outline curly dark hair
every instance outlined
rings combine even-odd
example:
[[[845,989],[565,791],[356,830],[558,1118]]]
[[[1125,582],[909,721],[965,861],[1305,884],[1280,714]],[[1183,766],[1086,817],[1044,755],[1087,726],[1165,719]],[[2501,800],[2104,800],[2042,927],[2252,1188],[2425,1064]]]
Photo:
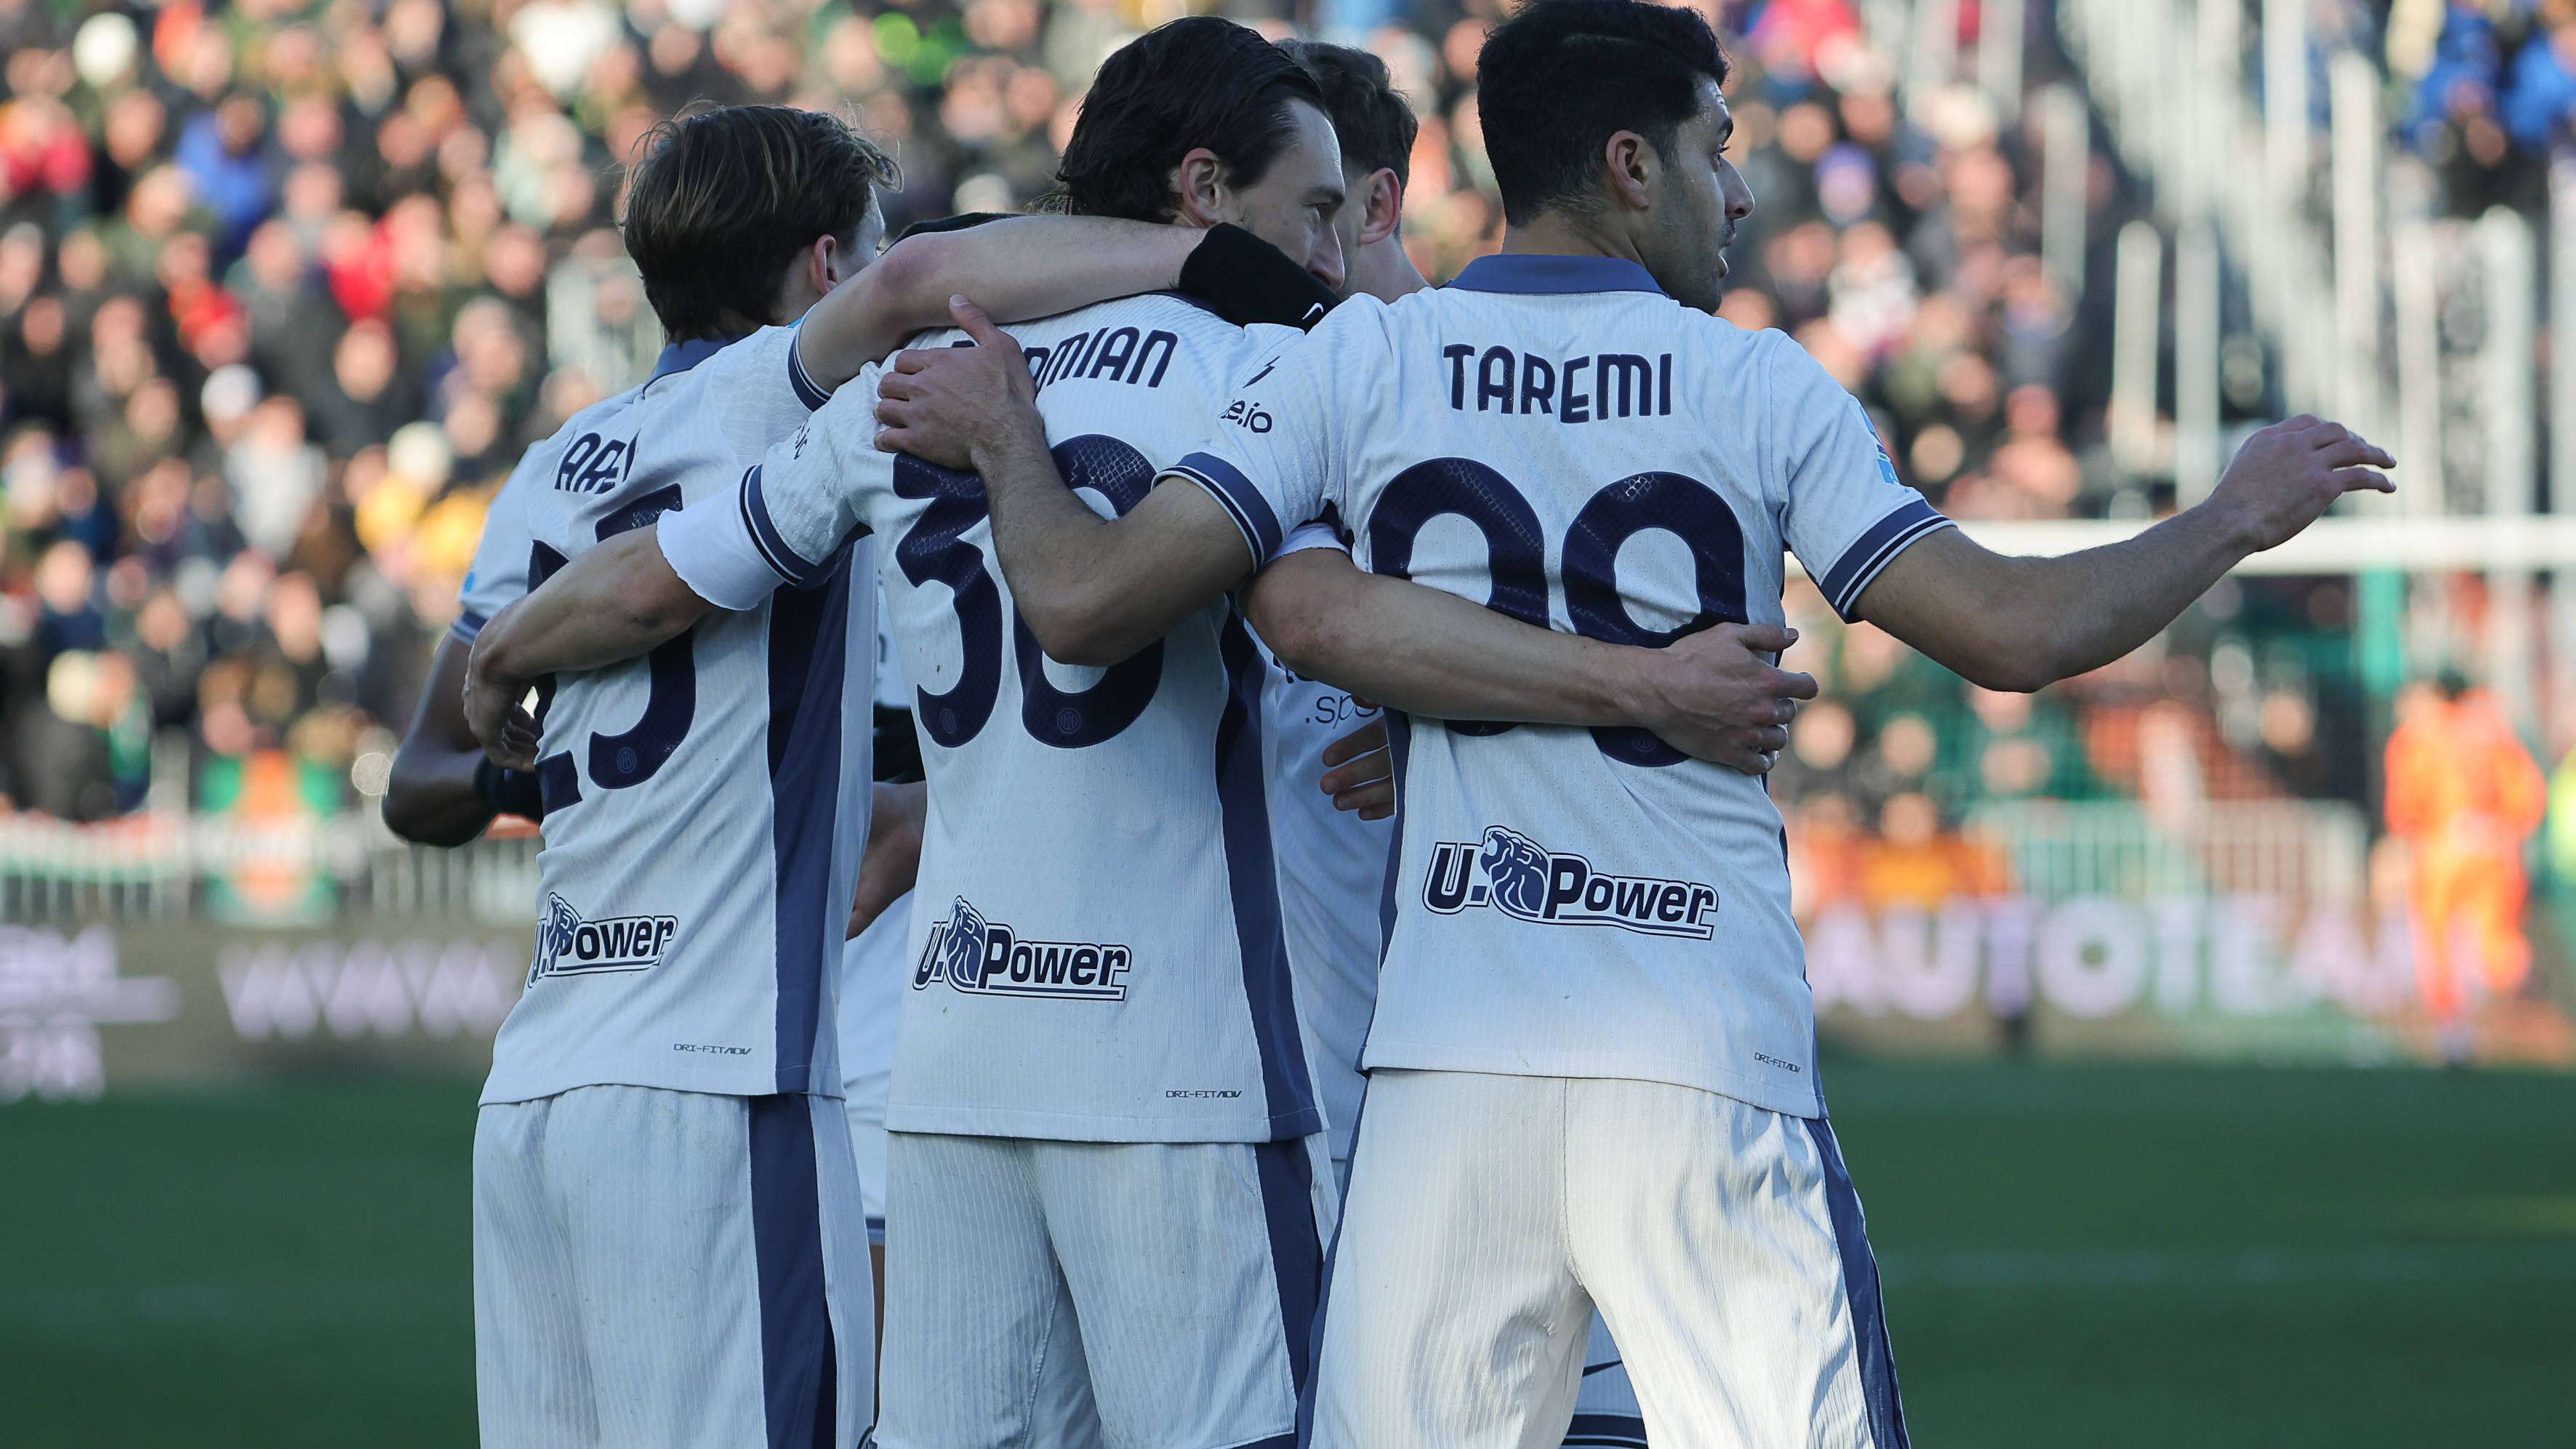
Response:
[[[647,134],[633,171],[623,224],[625,246],[642,273],[646,294],[671,341],[721,337],[744,322],[766,323],[779,297],[782,267],[817,238],[827,234],[852,247],[878,188],[900,188],[901,172],[891,157],[834,115],[782,106],[740,105],[709,108],[664,121]]]
[[[1315,79],[1278,47],[1246,27],[1210,15],[1174,20],[1128,43],[1104,62],[1084,102],[1057,174],[1058,191],[1050,204],[1075,214],[1167,222],[1176,216],[1179,202],[1170,185],[1170,174],[1189,151],[1203,146],[1219,157],[1233,186],[1256,185],[1293,134],[1289,103],[1301,99],[1323,109],[1323,95]]]
[[[1633,131],[1667,153],[1679,126],[1698,111],[1697,83],[1704,77],[1724,83],[1730,67],[1714,33],[1698,12],[1635,0],[1535,0],[1487,36],[1478,60],[1478,108],[1485,144],[1508,222],[1521,226],[1552,207],[1589,212],[1605,142],[1618,131]]]

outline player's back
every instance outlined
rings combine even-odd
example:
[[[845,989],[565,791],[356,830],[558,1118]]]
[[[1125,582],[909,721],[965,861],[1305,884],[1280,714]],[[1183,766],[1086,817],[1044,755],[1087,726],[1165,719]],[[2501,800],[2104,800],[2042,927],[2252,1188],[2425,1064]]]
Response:
[[[1337,508],[1361,566],[1454,592],[1530,621],[1617,643],[1653,645],[1720,621],[1780,623],[1784,545],[1794,547],[1842,608],[1904,541],[1940,523],[1920,498],[1895,483],[1856,404],[1783,335],[1746,333],[1665,297],[1640,266],[1607,258],[1497,257],[1477,262],[1450,287],[1385,306],[1347,305],[1284,359],[1271,391],[1248,387],[1235,407],[1276,412],[1281,441],[1235,439],[1233,455],[1282,473],[1311,423],[1288,415],[1336,399],[1355,415],[1329,423]],[[1816,1113],[1811,1002],[1789,899],[1781,823],[1763,780],[1690,759],[1645,732],[1422,722],[1397,730],[1402,819],[1391,935],[1366,1059],[1369,1065],[1567,1076],[1629,1076],[1703,1087],[1782,1112]]]
[[[1017,614],[995,552],[982,481],[908,457],[868,456],[874,376],[865,373],[800,436],[825,440],[826,470],[857,480],[859,519],[880,536],[889,622],[913,696],[931,802],[918,881],[911,971],[887,1116],[894,1130],[1100,1141],[1265,1141],[1305,1135],[1319,1126],[1282,953],[1263,790],[1257,659],[1246,631],[1222,603],[1200,611],[1134,657],[1104,670],[1050,662]],[[1208,416],[1255,351],[1291,336],[1283,328],[1246,331],[1175,295],[1136,296],[1008,329],[1026,349],[1055,456],[1068,481],[1097,510],[1122,513],[1142,502],[1160,467],[1203,439]],[[785,498],[793,447],[773,451],[758,509],[778,508],[786,541],[829,533],[784,515],[812,493],[803,478]],[[953,332],[914,345],[951,344]]]
[[[540,920],[526,993],[500,1031],[485,1101],[518,1100],[603,1082],[747,1095],[812,1090],[836,1095],[830,981],[866,825],[873,598],[866,561],[841,552],[807,589],[783,592],[748,612],[716,614],[641,659],[555,679],[542,690]],[[531,454],[514,483],[530,545],[531,587],[586,549],[682,507],[734,507],[743,472],[805,419],[817,396],[794,369],[794,328],[769,328],[727,346],[685,346],[647,384],[584,411]]]

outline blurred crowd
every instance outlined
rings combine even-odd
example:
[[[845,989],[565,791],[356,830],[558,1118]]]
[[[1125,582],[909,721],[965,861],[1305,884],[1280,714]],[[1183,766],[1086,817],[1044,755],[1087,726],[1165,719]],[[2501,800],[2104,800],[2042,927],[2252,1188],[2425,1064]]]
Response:
[[[354,805],[408,711],[493,492],[523,446],[647,368],[655,341],[613,231],[621,164],[653,120],[694,101],[774,100],[843,111],[898,154],[909,181],[889,220],[1025,206],[1043,192],[1089,75],[1110,48],[1182,10],[1170,0],[242,0],[112,8],[79,0],[0,0],[0,476],[0,808],[95,820],[137,809],[169,740],[184,740],[195,799],[257,757],[318,810]],[[1737,156],[1759,199],[1736,248],[1730,319],[1788,330],[1870,406],[1904,475],[1959,518],[2147,516],[2166,500],[2106,456],[2109,237],[2133,210],[2132,187],[2105,155],[2090,159],[2093,252],[2078,296],[2039,261],[2037,132],[1967,87],[1899,98],[1895,60],[1867,41],[1851,0],[1701,0],[1734,42]],[[2030,797],[2135,797],[2172,811],[2209,799],[2369,796],[2372,746],[2342,639],[2354,605],[2342,583],[2227,583],[2148,651],[2035,699],[1973,692],[1869,627],[1841,627],[1810,590],[1791,601],[1805,639],[1791,663],[1820,673],[1828,699],[1802,717],[1779,780],[1824,891],[1883,902],[2009,888],[2009,866],[1957,833],[1969,805]],[[1423,118],[1408,194],[1407,243],[1435,279],[1495,245],[1502,225],[1477,134],[1472,61],[1500,0],[1251,0],[1221,10],[1252,25],[1362,43],[1386,59]],[[2448,117],[2478,88],[2510,117],[2524,81],[2505,82],[2504,56],[2576,55],[2563,19],[2576,0],[2441,8],[2424,84]],[[2249,416],[2266,406],[2260,366],[2230,369],[2230,406]],[[2063,77],[2034,4],[2029,84]],[[2485,80],[2441,80],[2464,48],[2496,60]],[[2457,38],[2483,21],[2486,51]]]
[[[2455,211],[2471,215],[2495,203],[2537,209],[2545,193],[2545,159],[2576,135],[2576,0],[2397,0],[2387,8],[2384,50],[2387,69],[2406,94],[2402,126],[2406,142],[2441,170]],[[2348,18],[2354,28],[2367,27],[2375,17],[2362,8]]]

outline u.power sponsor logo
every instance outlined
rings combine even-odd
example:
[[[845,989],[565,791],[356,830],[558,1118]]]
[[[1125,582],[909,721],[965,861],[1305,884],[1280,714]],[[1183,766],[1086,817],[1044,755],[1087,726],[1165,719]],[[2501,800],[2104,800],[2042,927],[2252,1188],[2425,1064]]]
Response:
[[[1657,877],[1616,875],[1598,870],[1582,855],[1549,851],[1526,836],[1505,827],[1488,826],[1481,843],[1443,842],[1433,845],[1424,886],[1424,905],[1434,913],[1451,914],[1488,906],[1514,918],[1540,924],[1615,927],[1643,934],[1706,940],[1714,935],[1711,917],[1719,901],[1717,889],[1703,883]]]
[[[989,921],[961,896],[955,901],[950,917],[932,926],[911,982],[917,991],[944,977],[953,988],[966,993],[1088,1000],[1124,1001],[1133,952],[1127,946],[1107,943],[1024,941],[1008,925]]]
[[[630,916],[586,920],[559,894],[549,892],[529,980],[566,975],[647,970],[660,961],[678,927],[675,916]]]

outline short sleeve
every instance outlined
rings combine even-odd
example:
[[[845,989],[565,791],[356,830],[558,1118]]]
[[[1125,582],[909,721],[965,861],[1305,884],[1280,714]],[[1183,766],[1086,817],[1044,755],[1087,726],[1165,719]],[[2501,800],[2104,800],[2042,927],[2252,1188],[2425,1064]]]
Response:
[[[742,477],[732,507],[719,503],[665,514],[657,526],[666,560],[695,593],[722,608],[747,609],[782,584],[805,586],[824,578],[844,543],[870,530],[866,518],[867,491],[891,481],[892,458],[873,447],[873,406],[879,370],[871,366],[801,427],[769,449]]]
[[[1350,439],[1359,433],[1352,400],[1335,397],[1335,378],[1385,375],[1386,369],[1360,354],[1384,345],[1372,308],[1356,300],[1337,309],[1317,330],[1302,337],[1289,336],[1274,350],[1255,361],[1217,416],[1207,446],[1182,458],[1167,471],[1207,489],[1235,522],[1256,566],[1275,556],[1290,530],[1339,510]]]
[[[1779,380],[1771,411],[1779,432],[1770,457],[1783,538],[1841,618],[1851,619],[1859,597],[1893,559],[1922,538],[1953,525],[1914,489],[1901,482],[1862,406],[1794,342],[1773,333],[1779,354],[1771,374]]]
[[[525,509],[526,493],[534,487],[532,458],[541,450],[531,449],[497,492],[488,508],[480,540],[460,590],[458,614],[449,635],[470,645],[490,618],[528,592],[532,542]]]

